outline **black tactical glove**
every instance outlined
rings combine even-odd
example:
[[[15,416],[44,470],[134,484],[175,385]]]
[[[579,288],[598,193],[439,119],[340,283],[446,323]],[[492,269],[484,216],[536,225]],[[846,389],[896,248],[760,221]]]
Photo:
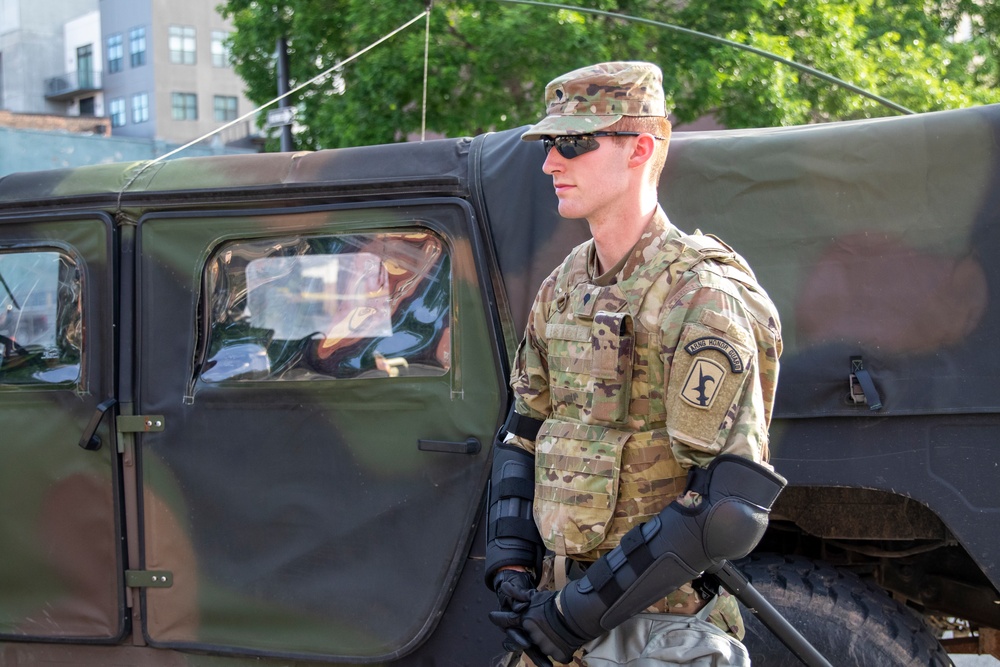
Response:
[[[506,612],[511,611],[520,613],[526,610],[529,605],[526,599],[515,598],[511,595],[510,590],[529,591],[535,588],[534,577],[529,572],[512,569],[505,569],[497,572],[493,579],[493,588],[496,592],[499,604],[499,610]],[[505,584],[508,585],[505,590]]]
[[[556,605],[557,592],[519,589],[505,583],[503,587],[515,604],[527,604],[525,611],[499,611],[490,613],[490,621],[507,632],[508,641],[517,643],[517,649],[528,652],[535,647],[542,653],[561,663],[569,663],[577,649],[592,638],[579,635],[568,624]]]

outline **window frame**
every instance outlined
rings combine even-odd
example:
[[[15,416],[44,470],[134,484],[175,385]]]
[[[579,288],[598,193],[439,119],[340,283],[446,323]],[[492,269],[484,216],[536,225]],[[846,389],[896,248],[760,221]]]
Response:
[[[132,124],[138,124],[149,121],[149,98],[148,93],[144,92],[136,93],[131,96]]]
[[[147,50],[146,33],[145,25],[132,28],[129,32],[129,45],[130,67],[134,68],[146,65],[146,54]]]
[[[116,128],[125,126],[127,121],[125,100],[124,96],[110,99],[108,105],[108,115],[112,128]]]
[[[228,122],[234,120],[238,117],[238,98],[235,96],[221,95],[213,95],[213,110],[214,120],[218,122]]]
[[[171,95],[171,115],[173,120],[178,121],[198,121],[198,107],[197,94],[189,92],[173,92]]]
[[[212,323],[200,332],[196,348],[202,361],[196,382],[211,385],[288,382],[340,382],[364,378],[437,378],[448,375],[452,370],[451,333],[455,325],[455,275],[452,264],[452,251],[447,236],[432,228],[418,225],[361,230],[347,230],[314,234],[273,235],[250,239],[230,239],[213,248],[203,269],[203,317]],[[305,293],[311,281],[304,270],[283,299],[300,303],[278,320],[263,304],[270,303],[265,282],[252,286],[251,269],[258,260],[289,259],[290,274],[321,262],[307,261],[326,257],[328,267],[342,258],[352,257],[347,266],[366,255],[379,260],[385,294],[367,293],[368,301],[362,291],[337,292],[326,300]],[[384,324],[393,326],[388,332],[370,330],[354,338],[346,337],[345,320],[320,316],[321,322],[307,312],[318,306],[322,311],[332,306],[339,313],[367,311],[378,323],[377,308],[386,307]],[[268,362],[266,377],[257,369],[250,373],[255,377],[209,377],[213,348],[220,361]],[[253,257],[247,264],[212,280],[219,256],[238,260]],[[243,311],[237,319],[217,322],[216,312],[230,312],[233,305],[243,303]],[[438,298],[439,320],[417,320],[414,315],[418,310],[424,318],[435,310],[435,297],[446,296],[444,306]],[[391,264],[397,277],[416,264],[419,268],[407,279],[389,277],[383,272]],[[312,354],[296,357],[293,366],[287,366],[288,349],[309,350]],[[228,346],[223,332],[235,330],[240,338]],[[430,238],[417,245],[407,245],[417,233]],[[268,359],[263,358],[265,347],[258,337],[267,332]],[[392,347],[393,336],[410,342],[401,347]],[[223,302],[215,300],[219,295],[212,287],[225,286]],[[374,363],[363,368],[363,355],[373,354]],[[257,255],[271,245],[276,255]],[[283,253],[297,246],[307,252]],[[235,302],[228,289],[237,284]],[[245,356],[253,347],[259,357]],[[330,338],[320,334],[340,330]],[[248,344],[247,331],[256,332]],[[272,375],[272,357],[277,369]],[[382,356],[391,349],[396,355]],[[321,356],[320,346],[329,351]],[[375,309],[365,306],[382,303]]]
[[[229,58],[230,56],[230,50],[228,46],[227,41],[230,35],[230,31],[218,30],[211,30],[211,52],[212,66],[220,68],[226,68],[230,66]]]
[[[124,70],[124,41],[122,33],[116,33],[109,36],[106,41],[107,51],[107,73],[117,73]]]
[[[76,365],[76,376],[71,379],[52,381],[39,380],[24,382],[10,382],[6,380],[6,360],[0,355],[0,391],[24,391],[58,389],[64,389],[83,385],[87,344],[84,326],[86,307],[86,295],[85,272],[81,264],[81,260],[71,249],[57,245],[41,244],[0,249],[0,264],[3,257],[11,255],[26,255],[48,253],[56,255],[59,262],[66,261],[76,268],[77,274],[75,282],[76,307],[79,329],[79,341],[76,351],[78,358],[74,364],[61,363],[59,367]],[[65,308],[69,306],[60,301],[59,294],[62,287],[61,276],[57,273],[55,277],[56,283],[54,311],[53,316],[57,322],[61,320]],[[11,339],[30,348],[35,341],[26,341],[23,335],[11,335]],[[32,306],[27,299],[20,303],[20,312],[27,312]],[[10,289],[16,290],[15,278],[8,274],[4,274],[5,283],[14,284]],[[57,329],[53,331],[53,350],[59,343],[59,334]],[[51,359],[48,350],[39,359]]]
[[[195,26],[171,24],[168,28],[168,41],[169,59],[171,64],[186,65],[197,65],[197,31]]]

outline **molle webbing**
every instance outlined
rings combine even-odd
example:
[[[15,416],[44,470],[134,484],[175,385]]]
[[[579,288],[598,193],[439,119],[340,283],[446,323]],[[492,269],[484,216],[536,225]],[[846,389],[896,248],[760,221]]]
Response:
[[[612,519],[606,533],[606,538],[600,549],[602,553],[614,547],[631,529],[656,515],[683,492],[687,482],[687,475],[677,462],[669,448],[666,434],[658,431],[647,431],[634,434],[627,442],[622,457],[618,499]]]

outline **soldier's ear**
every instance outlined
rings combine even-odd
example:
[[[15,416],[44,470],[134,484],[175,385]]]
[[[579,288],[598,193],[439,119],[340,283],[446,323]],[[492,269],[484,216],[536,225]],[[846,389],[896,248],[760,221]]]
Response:
[[[655,140],[651,134],[644,133],[637,137],[633,147],[633,151],[629,158],[629,167],[640,167],[648,161],[652,157],[655,150]]]

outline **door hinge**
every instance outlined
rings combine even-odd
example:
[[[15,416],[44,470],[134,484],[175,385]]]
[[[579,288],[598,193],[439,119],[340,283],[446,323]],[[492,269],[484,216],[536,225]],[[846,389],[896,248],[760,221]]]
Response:
[[[173,572],[165,571],[125,570],[125,579],[127,587],[132,588],[168,588],[172,586],[173,580]]]
[[[164,430],[164,419],[163,415],[122,415],[117,418],[116,422],[117,430],[122,433],[151,432],[159,432]]]

